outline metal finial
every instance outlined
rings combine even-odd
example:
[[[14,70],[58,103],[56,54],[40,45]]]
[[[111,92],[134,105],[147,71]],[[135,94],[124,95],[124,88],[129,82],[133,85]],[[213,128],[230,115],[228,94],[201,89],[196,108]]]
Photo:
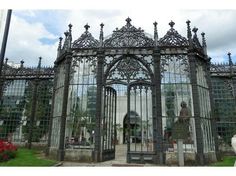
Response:
[[[158,38],[157,25],[158,23],[156,21],[153,23],[154,27],[154,36],[155,46],[159,45],[158,44]]]
[[[64,35],[67,37],[69,34],[69,32],[67,31],[63,33],[65,34]]]
[[[69,29],[69,35],[71,35],[72,29],[71,31],[72,27],[72,24],[71,23],[68,25]]]
[[[231,53],[229,51],[228,53],[229,65],[232,65]]]
[[[39,57],[38,68],[41,68],[41,63],[42,57],[41,56]]]
[[[59,38],[58,50],[61,50],[62,43],[62,39],[64,38],[60,37]]]
[[[68,25],[69,29],[70,31],[73,25],[71,23]]]
[[[22,68],[24,63],[24,61],[22,60],[20,61],[21,65],[20,67]]]
[[[88,23],[83,27],[86,29],[87,32],[90,27],[88,24]]]
[[[5,63],[7,66],[8,60],[8,58],[5,59]]]
[[[191,30],[196,34],[197,32],[198,30],[199,29],[195,27]]]
[[[103,38],[104,40],[103,34],[103,30],[104,24],[102,23],[99,25],[101,26],[100,35],[99,40],[100,38],[100,47],[102,47],[103,43]]]
[[[232,53],[228,52],[228,57],[230,69],[230,74],[232,77],[233,73],[233,69],[232,66],[233,68],[233,63],[231,58],[231,54]]]
[[[156,29],[158,23],[155,21],[153,24]]]
[[[175,24],[171,19],[171,22],[169,24],[172,29]]]
[[[228,54],[229,64],[232,64],[231,53],[229,51],[228,53],[227,56]]]
[[[201,33],[202,37],[202,43],[203,47],[206,47],[206,43],[205,34],[204,32]]]
[[[190,25],[191,21],[189,20],[186,21],[186,22],[188,26]]]
[[[59,47],[61,47],[62,41],[63,38],[61,37],[59,37]]]
[[[132,20],[128,17],[126,20],[127,24],[131,24],[130,23]]]
[[[190,40],[192,36],[190,24],[192,22],[189,20],[186,21],[187,25],[187,36],[189,40]]]

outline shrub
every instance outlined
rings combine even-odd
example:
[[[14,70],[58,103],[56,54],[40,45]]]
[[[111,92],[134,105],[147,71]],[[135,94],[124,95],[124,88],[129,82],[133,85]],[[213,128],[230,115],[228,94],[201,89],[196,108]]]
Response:
[[[10,142],[5,142],[7,141],[0,140],[0,162],[9,160],[10,159],[15,158],[16,156],[17,147]]]

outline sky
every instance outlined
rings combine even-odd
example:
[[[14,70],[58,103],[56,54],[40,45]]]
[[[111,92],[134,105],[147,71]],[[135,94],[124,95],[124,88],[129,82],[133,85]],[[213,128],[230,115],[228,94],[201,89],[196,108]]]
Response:
[[[85,31],[84,26],[87,22],[90,26],[89,30],[95,38],[99,39],[100,23],[104,23],[104,36],[110,35],[115,28],[120,28],[126,24],[125,20],[128,16],[132,19],[131,24],[138,28],[139,26],[147,33],[153,35],[153,22],[157,21],[157,25],[159,38],[163,37],[170,28],[168,24],[171,20],[175,22],[175,26],[174,27],[181,35],[186,37],[186,21],[191,20],[191,27],[197,27],[199,40],[201,41],[201,33],[205,32],[206,36],[208,56],[212,58],[212,62],[228,62],[228,57],[227,53],[231,52],[233,61],[236,62],[236,37],[235,33],[236,25],[235,21],[236,17],[236,10],[222,9],[186,9],[188,10],[159,8],[156,10],[146,8],[142,9],[140,8],[123,8],[108,8],[102,9],[98,8],[88,9],[84,8],[80,9],[32,9],[28,10],[22,9],[13,9],[6,53],[5,56],[11,61],[18,63],[22,60],[26,61],[24,65],[33,66],[37,65],[39,56],[43,58],[42,65],[49,66],[53,66],[57,54],[58,38],[62,36],[64,39],[64,33],[68,28],[68,24],[72,23],[72,36],[75,41]]]

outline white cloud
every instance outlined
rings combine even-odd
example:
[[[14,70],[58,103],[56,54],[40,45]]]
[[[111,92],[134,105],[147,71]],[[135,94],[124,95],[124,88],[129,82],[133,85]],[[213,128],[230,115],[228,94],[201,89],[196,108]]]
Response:
[[[42,44],[40,41],[41,38],[55,39],[57,37],[46,30],[42,23],[35,22],[30,24],[23,19],[19,17],[13,15],[12,17],[7,46],[6,54],[5,56],[9,58],[9,60],[19,63],[21,59],[25,61],[25,65],[29,65],[33,66],[37,65],[38,61],[38,57],[42,57],[43,58],[42,63],[43,61],[43,65],[52,65],[55,60],[56,56],[56,52],[57,44],[52,45]]]
[[[231,51],[233,57],[236,53],[236,37],[235,33],[236,23],[234,22],[236,17],[236,10],[179,10],[173,9],[169,10],[160,8],[155,11],[146,9],[141,10],[139,9],[131,9],[115,10],[84,10],[70,11],[68,16],[68,20],[74,25],[73,30],[73,39],[77,39],[81,35],[84,30],[83,26],[87,23],[91,26],[90,31],[96,39],[98,38],[100,29],[99,25],[102,21],[105,24],[104,29],[104,35],[106,36],[111,34],[113,30],[117,27],[119,28],[125,25],[125,19],[129,16],[132,20],[132,24],[137,27],[140,27],[150,34],[153,34],[153,22],[156,21],[158,22],[158,29],[159,37],[163,37],[166,33],[169,28],[170,28],[168,24],[172,19],[176,23],[174,27],[181,35],[186,37],[187,31],[186,21],[189,19],[191,21],[191,25],[192,29],[195,26],[199,28],[198,32],[198,36],[201,43],[201,32],[205,32],[208,48],[208,54],[212,57],[214,62],[219,62],[224,61],[225,56],[227,56],[228,51]]]
[[[57,10],[57,19],[61,19],[58,16],[62,15],[62,21],[55,20],[55,24],[60,23],[57,28],[61,31],[61,35],[64,39],[63,33],[68,29],[68,23],[73,23],[73,40],[76,40],[84,31],[84,26],[87,22],[91,26],[89,30],[95,38],[99,39],[100,23],[104,22],[104,36],[112,35],[112,31],[125,25],[125,19],[129,16],[132,20],[132,24],[137,27],[141,27],[146,32],[153,35],[153,22],[158,21],[158,28],[159,38],[163,37],[169,28],[168,23],[172,20],[176,23],[174,27],[180,34],[186,37],[186,20],[190,19],[192,28],[195,26],[199,28],[198,35],[200,42],[201,40],[201,32],[205,31],[208,48],[208,53],[214,62],[219,62],[224,61],[229,51],[232,53],[232,57],[234,57],[236,53],[236,38],[235,31],[236,25],[234,21],[236,17],[236,10],[178,10],[174,9],[168,10],[159,8],[155,11],[147,9],[135,9],[132,7],[129,9],[113,9],[73,10],[64,11],[60,14]],[[25,20],[19,17],[13,15],[6,56],[19,62],[23,58],[26,64],[31,65],[37,64],[38,58],[40,56],[44,57],[43,64],[46,65],[53,65],[56,55],[57,43],[50,45],[44,45],[40,42],[40,38],[45,38],[53,39],[58,37],[46,30],[46,26],[36,21],[30,24]],[[22,17],[35,15],[34,11],[22,11]],[[53,18],[53,11],[50,15],[44,19],[49,20],[46,18]]]

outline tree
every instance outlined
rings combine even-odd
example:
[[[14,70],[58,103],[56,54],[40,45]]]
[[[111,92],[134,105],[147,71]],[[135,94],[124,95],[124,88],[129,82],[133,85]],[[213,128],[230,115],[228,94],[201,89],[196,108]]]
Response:
[[[20,125],[21,117],[23,110],[23,102],[20,103],[14,107],[15,106],[1,106],[0,111],[1,117],[1,121],[3,121],[3,123],[0,127],[0,138],[6,139],[10,134],[15,132],[17,127]]]
[[[52,95],[53,81],[51,80],[45,80],[40,82],[39,82],[37,91],[36,106],[36,110],[34,119],[33,130],[33,134],[32,141],[35,142],[39,142],[39,141],[42,137],[48,133],[49,125],[49,121],[51,109],[51,103]],[[27,122],[30,122],[33,96],[33,87],[34,86],[30,85],[26,88],[25,92],[26,102],[25,111],[25,115],[27,118]],[[30,127],[30,123],[26,123],[28,124],[23,128],[23,132],[25,133],[25,138],[28,139],[29,135]],[[32,82],[28,83],[32,85]]]
[[[173,124],[174,124],[175,114],[174,109],[175,111],[175,102],[174,104],[175,96],[175,91],[174,93],[172,84],[169,84],[165,85],[165,97],[166,113],[167,116],[166,123],[165,135],[167,135],[166,137],[168,140],[170,136],[171,136]]]
[[[20,123],[24,108],[25,103],[24,99],[24,95],[21,94],[22,89],[24,82],[25,81],[17,80],[13,80],[15,81],[10,81],[4,86],[6,86],[5,91],[3,95],[0,107],[0,119],[1,123],[0,130],[0,137],[5,139],[15,132]],[[20,87],[16,86],[20,84]]]

